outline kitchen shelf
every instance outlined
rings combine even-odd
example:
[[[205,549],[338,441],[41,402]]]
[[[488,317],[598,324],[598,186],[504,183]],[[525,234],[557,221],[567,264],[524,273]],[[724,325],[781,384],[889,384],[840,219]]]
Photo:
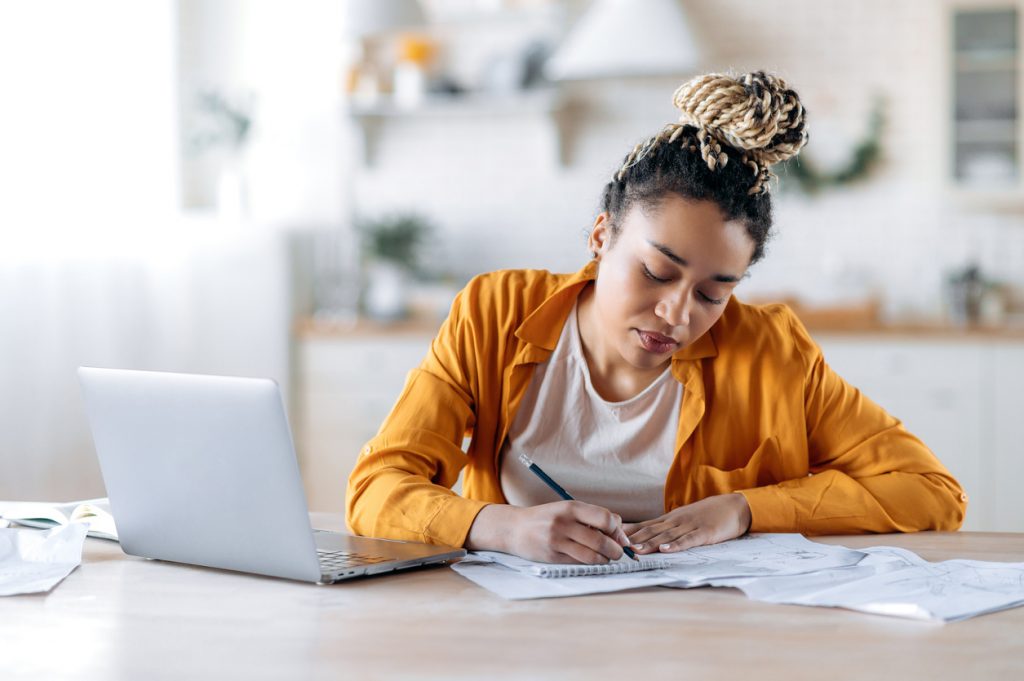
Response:
[[[385,125],[400,121],[460,118],[511,118],[536,117],[546,122],[559,165],[567,164],[566,127],[566,115],[570,106],[557,88],[546,88],[509,95],[479,95],[435,96],[426,98],[422,103],[414,106],[404,106],[386,100],[374,105],[347,104],[345,114],[355,125],[358,134],[363,163],[371,167],[376,159],[377,138]]]

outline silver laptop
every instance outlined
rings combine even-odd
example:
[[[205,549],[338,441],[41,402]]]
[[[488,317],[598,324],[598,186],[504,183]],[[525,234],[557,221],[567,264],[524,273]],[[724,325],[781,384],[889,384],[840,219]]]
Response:
[[[325,583],[447,561],[466,555],[462,549],[409,542],[366,538],[312,529],[284,405],[277,385],[273,380],[80,367],[78,373],[101,470],[123,550],[129,555],[320,583]],[[339,480],[339,499],[345,481]]]

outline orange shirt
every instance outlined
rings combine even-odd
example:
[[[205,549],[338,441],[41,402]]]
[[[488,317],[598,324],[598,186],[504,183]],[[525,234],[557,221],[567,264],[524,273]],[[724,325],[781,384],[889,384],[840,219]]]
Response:
[[[833,372],[797,317],[784,305],[751,306],[731,297],[721,318],[699,339],[671,356],[671,374],[684,385],[674,461],[667,473],[664,504],[667,511],[717,494],[740,492],[747,498],[752,514],[751,531],[815,534],[959,529],[968,501],[960,486],[927,447],[898,421]],[[477,512],[488,503],[505,503],[498,477],[498,454],[536,365],[550,357],[579,292],[597,275],[593,261],[573,275],[527,270],[500,271],[475,277],[460,293],[423,362],[410,373],[402,393],[375,437],[364,447],[348,482],[347,520],[351,530],[362,535],[462,546]],[[464,471],[462,497],[450,489]],[[467,451],[462,451],[463,436],[472,437]]]

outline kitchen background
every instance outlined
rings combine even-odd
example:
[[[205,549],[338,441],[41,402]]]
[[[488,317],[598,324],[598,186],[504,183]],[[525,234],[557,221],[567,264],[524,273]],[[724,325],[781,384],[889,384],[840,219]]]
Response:
[[[1024,402],[1016,387],[1024,383],[1024,187],[1021,169],[1021,3],[960,0],[761,0],[423,0],[172,1],[60,1],[0,5],[0,319],[0,499],[75,500],[104,494],[73,371],[81,364],[274,377],[284,387],[311,508],[341,510],[346,472],[394,399],[407,371],[419,360],[454,291],[475,273],[508,266],[576,270],[587,257],[583,233],[593,221],[602,187],[631,146],[675,119],[670,94],[689,75],[712,70],[768,70],[783,76],[805,101],[811,138],[798,165],[778,170],[775,241],[736,294],[747,300],[788,300],[797,308],[837,370],[909,425],[961,479],[971,497],[967,528],[1024,531],[1024,506],[1012,481],[1024,478]]]

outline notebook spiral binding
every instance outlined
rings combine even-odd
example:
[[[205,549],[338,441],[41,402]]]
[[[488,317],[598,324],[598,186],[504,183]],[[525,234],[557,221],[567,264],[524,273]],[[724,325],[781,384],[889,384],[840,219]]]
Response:
[[[545,565],[532,568],[531,573],[536,576],[546,578],[557,578],[620,574],[667,568],[672,565],[669,561],[657,559],[650,560],[614,562],[601,565]]]

